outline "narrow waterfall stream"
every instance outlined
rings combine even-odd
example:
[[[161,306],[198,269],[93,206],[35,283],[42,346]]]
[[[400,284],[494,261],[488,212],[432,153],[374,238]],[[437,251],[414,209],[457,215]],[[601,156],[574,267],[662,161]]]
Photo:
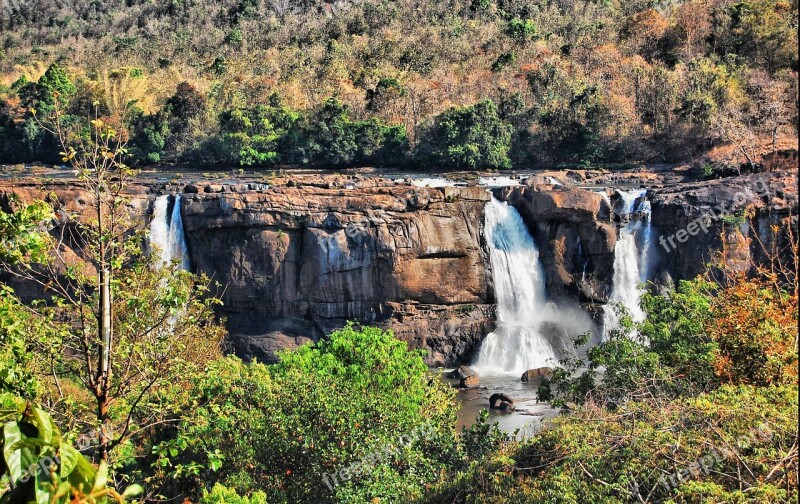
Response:
[[[642,322],[646,317],[639,303],[643,291],[639,286],[648,280],[650,255],[652,246],[651,233],[651,203],[645,198],[646,190],[618,191],[621,201],[618,210],[618,214],[631,218],[621,230],[615,246],[614,257],[613,287],[608,303],[619,304],[626,308],[635,322]],[[612,330],[619,326],[619,316],[611,305],[604,308],[603,323],[603,331],[604,337]]]
[[[185,271],[190,269],[188,249],[185,238],[181,213],[181,196],[177,195],[173,197],[169,195],[158,196],[154,203],[153,218],[150,225],[150,242],[151,248],[158,251],[159,257],[159,264],[163,266],[177,260]]]
[[[497,329],[486,337],[482,344],[475,366],[480,374],[520,374],[529,369],[553,365],[558,359],[557,350],[541,329],[547,313],[554,310],[546,301],[544,272],[540,262],[538,249],[525,224],[516,209],[493,198],[486,206],[485,221],[486,239],[489,245],[490,257],[497,300]]]

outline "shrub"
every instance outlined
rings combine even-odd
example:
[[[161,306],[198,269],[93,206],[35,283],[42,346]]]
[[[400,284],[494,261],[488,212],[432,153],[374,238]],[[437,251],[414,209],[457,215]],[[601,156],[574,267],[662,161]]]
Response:
[[[176,444],[164,443],[162,465],[170,461],[183,478],[194,468],[211,467],[215,460],[223,460],[217,472],[203,472],[203,478],[194,481],[210,486],[217,481],[243,495],[257,489],[265,491],[269,502],[367,502],[373,499],[390,500],[421,495],[425,484],[435,481],[451,459],[454,440],[455,411],[452,392],[429,373],[418,351],[409,351],[405,343],[394,338],[391,332],[349,325],[316,344],[281,353],[279,363],[270,368],[258,363],[246,365],[232,357],[214,363],[207,374],[194,382],[193,390],[195,408],[186,414],[177,438],[186,442],[187,449],[179,457],[171,457],[168,448]]]
[[[498,114],[496,105],[490,100],[484,100],[472,106],[453,108],[437,117],[426,133],[418,155],[419,161],[443,168],[467,168],[471,169],[494,168],[510,168],[511,164],[509,155],[512,127],[502,121]]]
[[[650,350],[659,355],[660,361],[671,369],[673,374],[680,377],[678,383],[688,389],[707,390],[716,387],[719,383],[713,368],[717,345],[706,333],[705,328],[711,321],[710,309],[712,300],[709,293],[710,285],[707,281],[699,278],[693,281],[680,281],[674,290],[658,295],[647,293],[641,298],[641,304],[648,316],[639,328],[640,334],[648,340]]]
[[[725,386],[714,392],[660,404],[647,401],[629,403],[613,413],[591,406],[554,421],[552,427],[515,447],[509,445],[506,452],[500,451],[488,463],[478,464],[441,482],[424,500],[427,504],[488,502],[505,503],[543,502],[561,503],[586,502],[792,502],[797,492],[797,460],[793,446],[797,441],[798,391],[792,387]]]
[[[507,52],[499,55],[495,62],[493,64],[491,68],[493,72],[498,72],[502,70],[508,66],[516,62],[516,57],[514,52]]]
[[[233,490],[225,487],[218,483],[213,486],[211,491],[204,491],[199,504],[268,504],[266,496],[263,492],[253,492],[250,496],[242,497]]]
[[[512,38],[519,42],[524,42],[535,39],[538,35],[538,31],[534,22],[529,19],[524,19],[514,18],[509,21],[506,30],[507,34]]]
[[[797,286],[791,286],[787,289],[780,288],[777,275],[772,274],[765,277],[749,278],[742,276],[733,279],[714,296],[710,305],[710,315],[705,321],[705,332],[715,344],[714,369],[721,378],[729,383],[765,385],[789,384],[796,386],[798,382],[798,355],[797,351],[798,307]]]

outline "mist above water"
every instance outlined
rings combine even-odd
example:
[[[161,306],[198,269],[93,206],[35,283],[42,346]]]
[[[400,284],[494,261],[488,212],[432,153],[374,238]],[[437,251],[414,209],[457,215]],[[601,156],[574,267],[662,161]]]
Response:
[[[573,307],[561,306],[547,300],[545,288],[545,275],[540,261],[538,249],[527,227],[517,210],[505,203],[493,198],[485,208],[485,227],[497,302],[497,329],[485,337],[474,365],[479,374],[511,374],[519,376],[526,370],[541,367],[553,367],[562,357],[564,351],[570,351],[572,337],[591,329],[592,325],[586,313]]]

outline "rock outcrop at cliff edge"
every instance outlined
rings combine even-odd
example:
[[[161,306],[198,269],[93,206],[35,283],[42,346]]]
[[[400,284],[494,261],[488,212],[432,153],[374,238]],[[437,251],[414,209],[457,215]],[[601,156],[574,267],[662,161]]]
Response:
[[[789,229],[793,230],[794,240],[798,238],[797,227],[798,205],[798,173],[796,168],[792,170],[751,174],[709,181],[687,183],[656,190],[652,197],[652,217],[656,232],[654,247],[661,270],[667,272],[675,279],[691,278],[704,271],[712,255],[724,250],[726,261],[733,267],[745,269],[753,263],[762,263],[766,260],[765,251],[785,250]]]
[[[507,202],[518,210],[530,229],[538,246],[540,256],[546,277],[546,286],[549,296],[576,299],[583,301],[605,302],[611,290],[611,286],[617,230],[612,221],[613,212],[608,199],[598,192],[579,188],[542,186],[515,186],[496,191],[498,198]]]
[[[318,338],[350,320],[389,328],[413,347],[428,350],[427,362],[432,365],[451,365],[474,350],[484,336],[493,329],[493,308],[487,280],[487,259],[481,245],[483,208],[490,195],[481,188],[426,189],[388,183],[383,186],[371,182],[367,188],[279,187],[260,192],[186,194],[183,199],[184,227],[194,267],[220,280],[226,286],[223,296],[232,342],[239,355],[271,361],[276,349],[291,347]]]

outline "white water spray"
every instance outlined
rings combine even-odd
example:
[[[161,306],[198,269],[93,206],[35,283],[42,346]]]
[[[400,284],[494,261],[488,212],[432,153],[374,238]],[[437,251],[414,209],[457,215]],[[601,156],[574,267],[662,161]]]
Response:
[[[646,189],[637,191],[617,191],[622,200],[617,212],[625,217],[637,213],[621,230],[615,246],[613,285],[609,302],[622,305],[628,310],[634,322],[642,322],[646,315],[640,306],[640,298],[644,292],[639,285],[649,280],[649,264],[652,245],[651,234],[651,206],[649,201],[645,199]],[[619,316],[611,306],[604,310],[603,330],[604,338],[612,330],[619,326]]]
[[[445,187],[453,187],[457,185],[454,181],[447,178],[440,177],[438,178],[427,178],[415,179],[411,180],[411,184],[417,187],[442,188]]]
[[[488,335],[483,342],[475,366],[481,374],[519,374],[529,369],[551,365],[558,360],[555,347],[541,331],[542,325],[554,311],[554,306],[545,302],[545,278],[537,247],[518,212],[507,204],[492,198],[485,208],[485,221],[486,237],[489,247],[498,310],[496,331]]]
[[[502,187],[517,186],[521,185],[520,180],[507,176],[497,176],[493,177],[480,177],[477,184],[481,187],[488,187],[492,188],[497,187]]]
[[[188,248],[186,244],[181,214],[181,195],[175,195],[171,213],[168,215],[170,199],[168,194],[157,198],[154,204],[153,219],[150,226],[150,240],[151,248],[158,250],[159,258],[158,262],[161,267],[177,260],[183,269],[188,271],[190,267]]]

